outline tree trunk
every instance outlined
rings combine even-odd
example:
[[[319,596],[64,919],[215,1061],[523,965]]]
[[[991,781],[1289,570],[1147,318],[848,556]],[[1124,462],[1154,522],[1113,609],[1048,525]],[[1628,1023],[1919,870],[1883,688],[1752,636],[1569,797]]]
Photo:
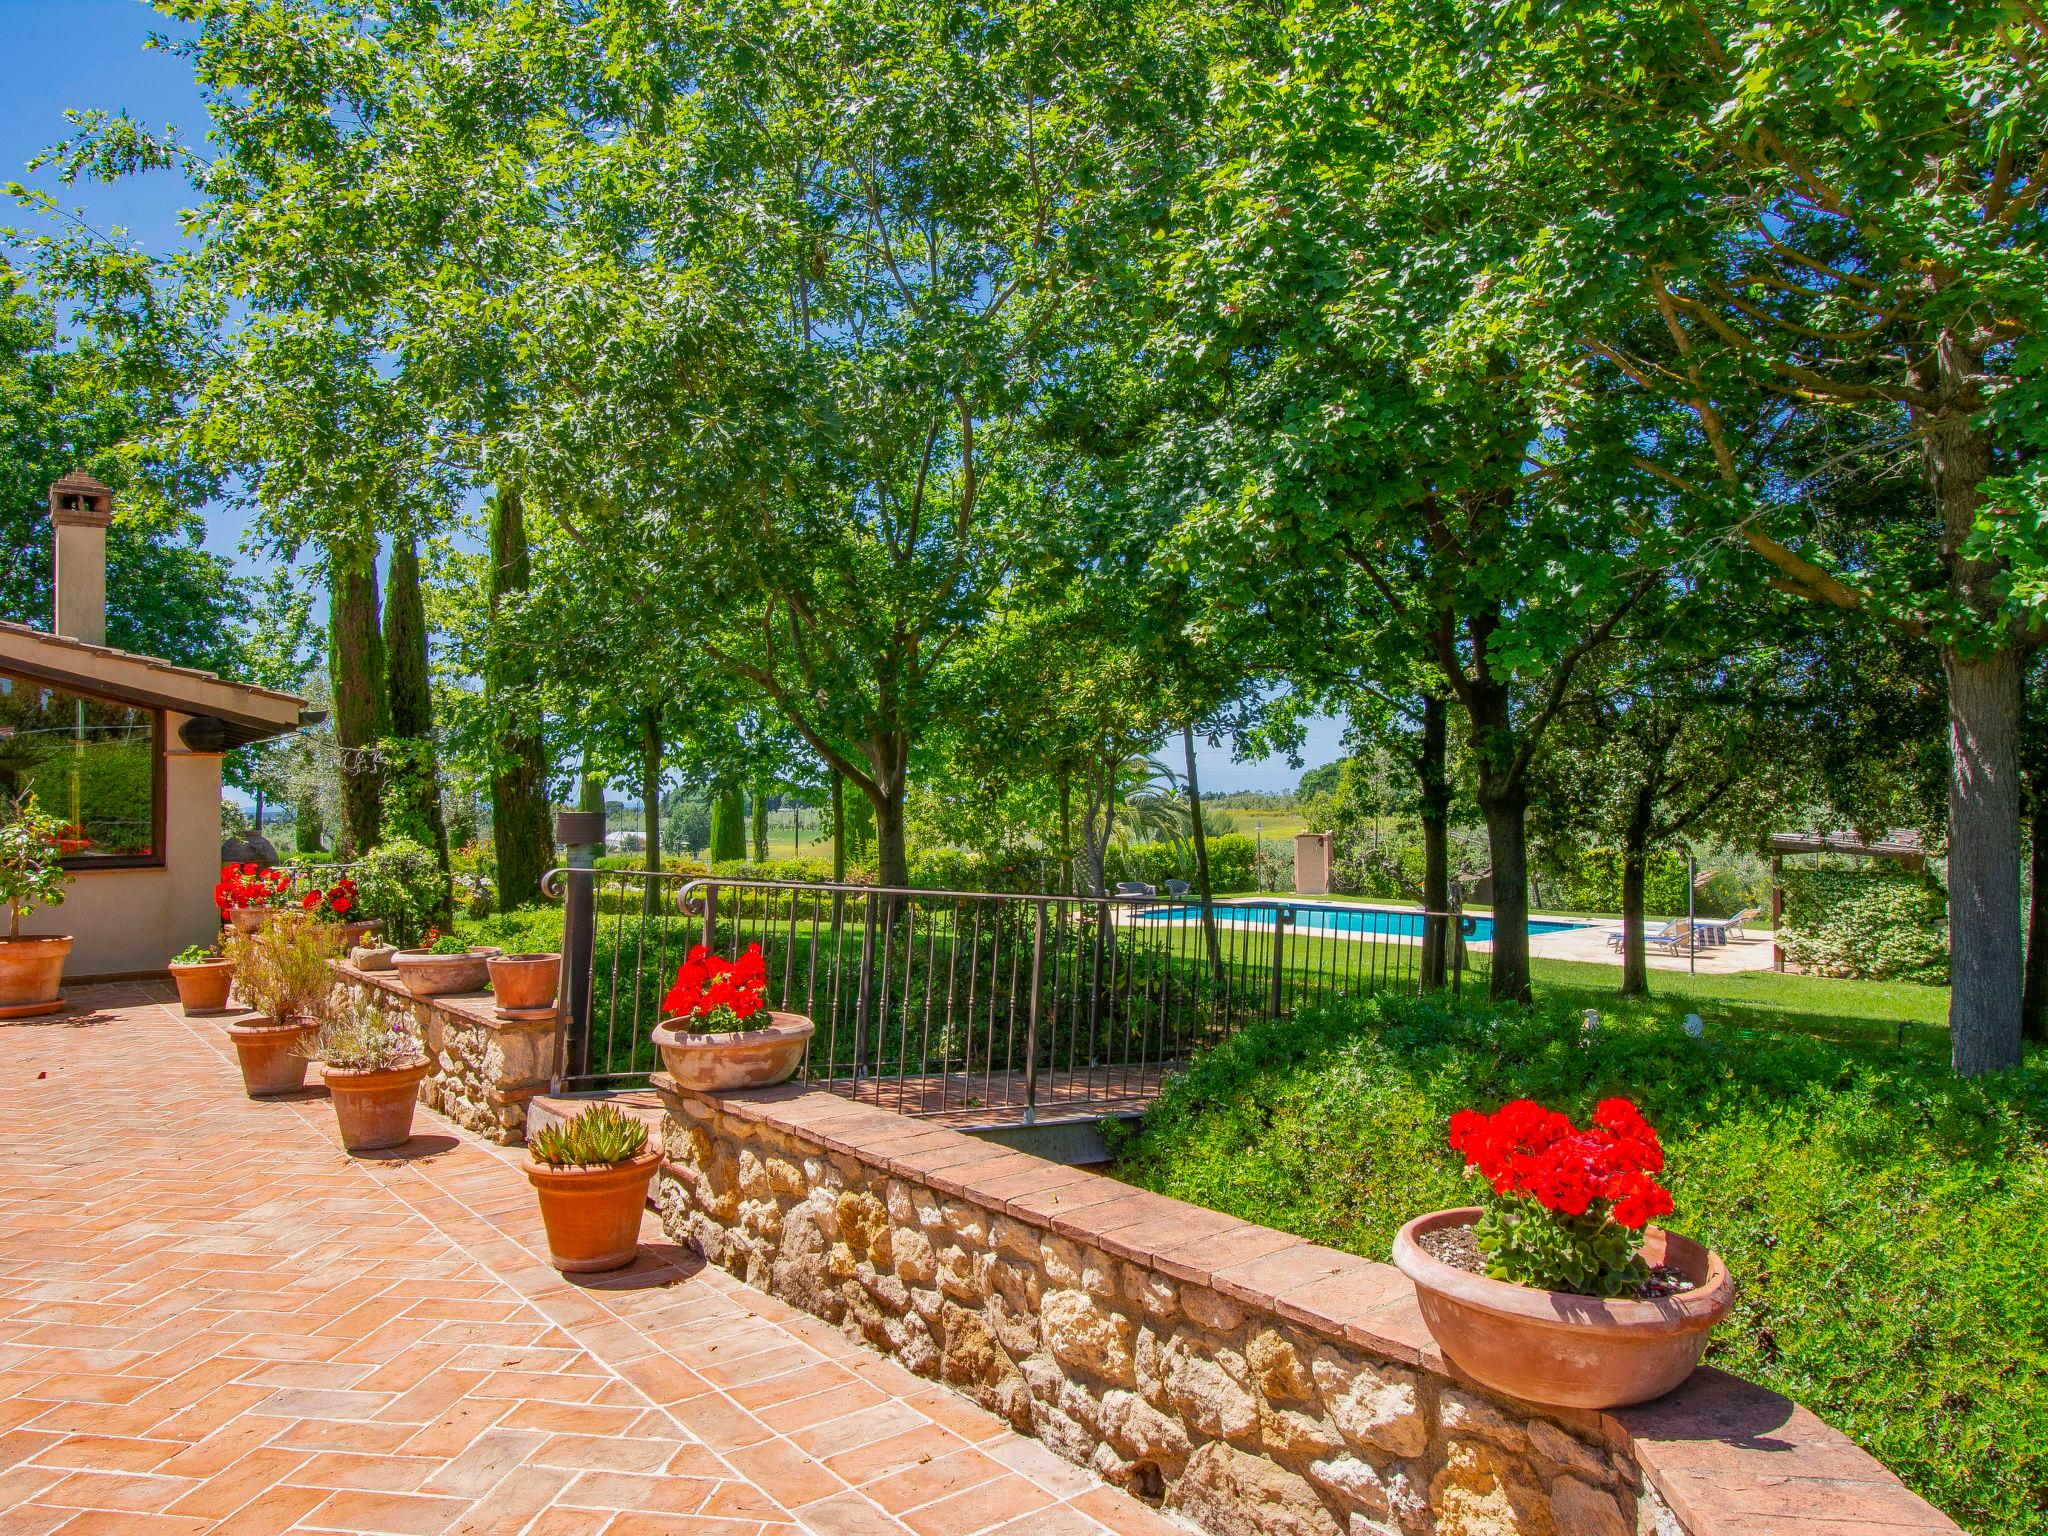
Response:
[[[1420,789],[1419,810],[1424,856],[1422,899],[1425,913],[1448,914],[1451,909],[1449,882],[1449,820],[1451,789],[1447,768],[1447,708],[1442,698],[1424,694],[1421,749],[1417,762]],[[1448,982],[1450,949],[1455,940],[1448,916],[1425,917],[1419,984],[1423,990],[1441,989]]]
[[[1622,853],[1621,897],[1623,922],[1623,974],[1621,993],[1625,996],[1647,995],[1648,991],[1644,917],[1646,853],[1642,848],[1625,843]]]
[[[538,700],[537,675],[531,651],[518,632],[514,612],[531,579],[521,493],[501,487],[492,504],[488,601],[490,622],[485,681],[489,713],[498,731],[492,785],[492,826],[501,911],[539,900],[539,883],[554,853],[547,784],[547,765]]]
[[[2018,1066],[2021,1057],[2022,989],[2019,842],[2020,807],[2016,754],[2022,708],[2021,661],[2010,649],[1973,659],[1945,646],[1944,667],[1949,683],[1952,758],[1949,827],[1952,1065],[1958,1076],[1971,1076]]]
[[[578,778],[578,811],[601,814],[605,811],[604,794],[605,780],[591,768],[590,752],[586,748]]]
[[[1488,835],[1492,886],[1491,998],[1497,1002],[1528,1003],[1532,998],[1528,937],[1528,901],[1526,847],[1526,794],[1518,786],[1478,796]]]
[[[875,811],[878,884],[885,887],[908,887],[910,883],[908,871],[903,787],[899,783],[891,793],[873,802]]]
[[[411,537],[394,539],[383,616],[383,638],[387,661],[391,742],[386,758],[386,820],[397,830],[432,849],[445,879],[450,869],[448,833],[442,811],[434,728],[428,637],[416,543]],[[452,920],[452,891],[434,916],[443,927]]]
[[[1648,995],[1645,935],[1645,899],[1647,855],[1654,817],[1656,795],[1653,778],[1638,787],[1628,823],[1622,833],[1622,854],[1623,978],[1621,991],[1624,996]]]
[[[334,704],[335,735],[339,756],[342,821],[340,851],[344,858],[360,857],[380,842],[382,777],[378,749],[388,711],[385,657],[379,621],[379,602],[373,542],[366,554],[330,550],[330,671]]]
[[[1951,1036],[1953,1068],[1964,1076],[2009,1068],[2020,1062],[2022,979],[2019,848],[2021,807],[2016,760],[2023,712],[2023,667],[2005,625],[2001,562],[1964,556],[1982,511],[1981,485],[1992,471],[1991,437],[1978,421],[1982,359],[1951,329],[1938,334],[1919,382],[1933,385],[1941,397],[1939,409],[1915,414],[1926,480],[1943,522],[1942,549],[1951,601],[1976,621],[1981,633],[1942,647],[1951,722],[1950,828]]]
[[[1220,984],[1224,976],[1224,967],[1213,905],[1213,893],[1202,813],[1192,726],[1183,726],[1183,737],[1192,833],[1195,847],[1198,890],[1201,902],[1201,917],[1212,974]]]
[[[751,814],[751,825],[753,856],[756,863],[765,863],[768,857],[768,820],[767,797],[758,785],[752,793]]]
[[[2022,1010],[2024,1038],[2034,1041],[2048,1040],[2048,774],[2029,783],[2032,798],[2030,892]]]
[[[1060,885],[1064,894],[1073,894],[1075,882],[1075,857],[1071,832],[1071,770],[1063,765],[1059,771],[1058,794],[1062,875]]]
[[[844,800],[844,776],[834,769],[831,775],[831,807],[834,849],[833,856],[833,878],[835,884],[844,884],[846,871],[846,834]]]
[[[652,876],[662,869],[661,830],[660,826],[663,743],[663,710],[658,705],[642,708],[641,790],[646,867]],[[656,910],[655,890],[658,882],[651,878],[645,882],[645,906],[648,911]]]

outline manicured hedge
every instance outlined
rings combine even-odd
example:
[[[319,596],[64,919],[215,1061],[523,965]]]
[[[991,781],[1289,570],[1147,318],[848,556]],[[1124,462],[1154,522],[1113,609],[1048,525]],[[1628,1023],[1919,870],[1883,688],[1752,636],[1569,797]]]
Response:
[[[1870,871],[1789,869],[1782,874],[1786,910],[1780,940],[1788,959],[1803,969],[1828,976],[1946,983],[1949,975],[1946,935],[1946,893],[1932,876],[1884,869]]]
[[[1869,1449],[1971,1531],[2048,1534],[2048,1288],[2040,1280],[2040,1233],[2048,1227],[2048,1075],[2039,1062],[1997,1078],[1955,1081],[1942,1054],[1830,1043],[1802,1035],[1748,1034],[1714,1022],[1699,1042],[1678,1027],[1687,1003],[1610,1005],[1590,1040],[1576,1010],[1465,1012],[1434,1002],[1383,997],[1254,1028],[1194,1060],[1123,1147],[1119,1174],[1147,1187],[1382,1260],[1400,1223],[1428,1209],[1470,1202],[1472,1189],[1443,1139],[1450,1113],[1528,1095],[1582,1117],[1606,1094],[1632,1096],[1664,1136],[1677,1211],[1670,1224],[1720,1250],[1738,1281],[1736,1312],[1715,1336],[1710,1361],[1797,1398]]]

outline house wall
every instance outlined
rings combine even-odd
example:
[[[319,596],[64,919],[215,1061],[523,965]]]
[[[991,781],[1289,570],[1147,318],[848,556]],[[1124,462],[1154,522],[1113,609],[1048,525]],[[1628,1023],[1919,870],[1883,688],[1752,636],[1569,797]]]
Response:
[[[188,751],[177,736],[188,716],[166,712],[165,862],[162,868],[78,870],[62,906],[37,912],[22,922],[24,934],[70,934],[75,942],[65,972],[67,982],[140,974],[161,974],[170,958],[189,945],[211,943],[220,923],[211,895],[219,874],[221,755]]]

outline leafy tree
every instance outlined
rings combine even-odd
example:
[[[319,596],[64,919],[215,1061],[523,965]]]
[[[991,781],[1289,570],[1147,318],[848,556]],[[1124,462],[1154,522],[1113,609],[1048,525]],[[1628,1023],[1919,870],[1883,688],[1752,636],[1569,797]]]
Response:
[[[1954,960],[1953,1059],[1965,1075],[2019,1061],[2021,986],[2018,745],[2026,651],[2038,641],[2043,584],[2040,369],[2031,365],[2047,331],[2048,105],[2040,68],[2041,20],[2026,7],[1933,0],[1901,6],[1842,0],[1821,7],[1742,0],[1651,0],[1623,7],[1576,3],[1474,10],[1457,48],[1497,62],[1492,106],[1472,123],[1484,184],[1544,222],[1544,237],[1492,271],[1464,317],[1480,345],[1508,336],[1545,366],[1556,392],[1621,388],[1687,417],[1682,464],[1653,451],[1644,466],[1718,514],[1786,592],[1850,615],[1871,614],[1941,647],[1954,754],[1948,822]],[[1831,547],[1753,466],[1758,450],[1800,413],[1843,418],[1911,440],[1938,531],[1939,582],[1921,587],[1909,536]]]

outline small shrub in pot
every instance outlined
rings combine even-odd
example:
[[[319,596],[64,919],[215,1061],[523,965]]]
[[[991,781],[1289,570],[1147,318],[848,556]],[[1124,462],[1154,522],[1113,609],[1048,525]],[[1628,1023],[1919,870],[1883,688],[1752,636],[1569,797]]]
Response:
[[[32,793],[26,792],[11,802],[0,802],[0,899],[9,909],[9,931],[0,941],[0,1018],[27,1017],[56,1011],[64,1003],[60,992],[64,962],[74,943],[70,936],[22,935],[21,920],[39,907],[61,906],[71,875],[62,865],[66,827],[40,810]]]
[[[182,1009],[187,1017],[205,1016],[225,1012],[235,966],[218,950],[192,944],[173,958],[167,967],[177,988]]]
[[[235,993],[253,1016],[234,1022],[228,1031],[237,1051],[247,1094],[263,1098],[303,1087],[306,1063],[298,1046],[326,1018],[336,982],[330,964],[338,949],[339,935],[333,927],[300,914],[283,914],[259,931],[230,928],[223,932],[223,954],[233,969]]]

